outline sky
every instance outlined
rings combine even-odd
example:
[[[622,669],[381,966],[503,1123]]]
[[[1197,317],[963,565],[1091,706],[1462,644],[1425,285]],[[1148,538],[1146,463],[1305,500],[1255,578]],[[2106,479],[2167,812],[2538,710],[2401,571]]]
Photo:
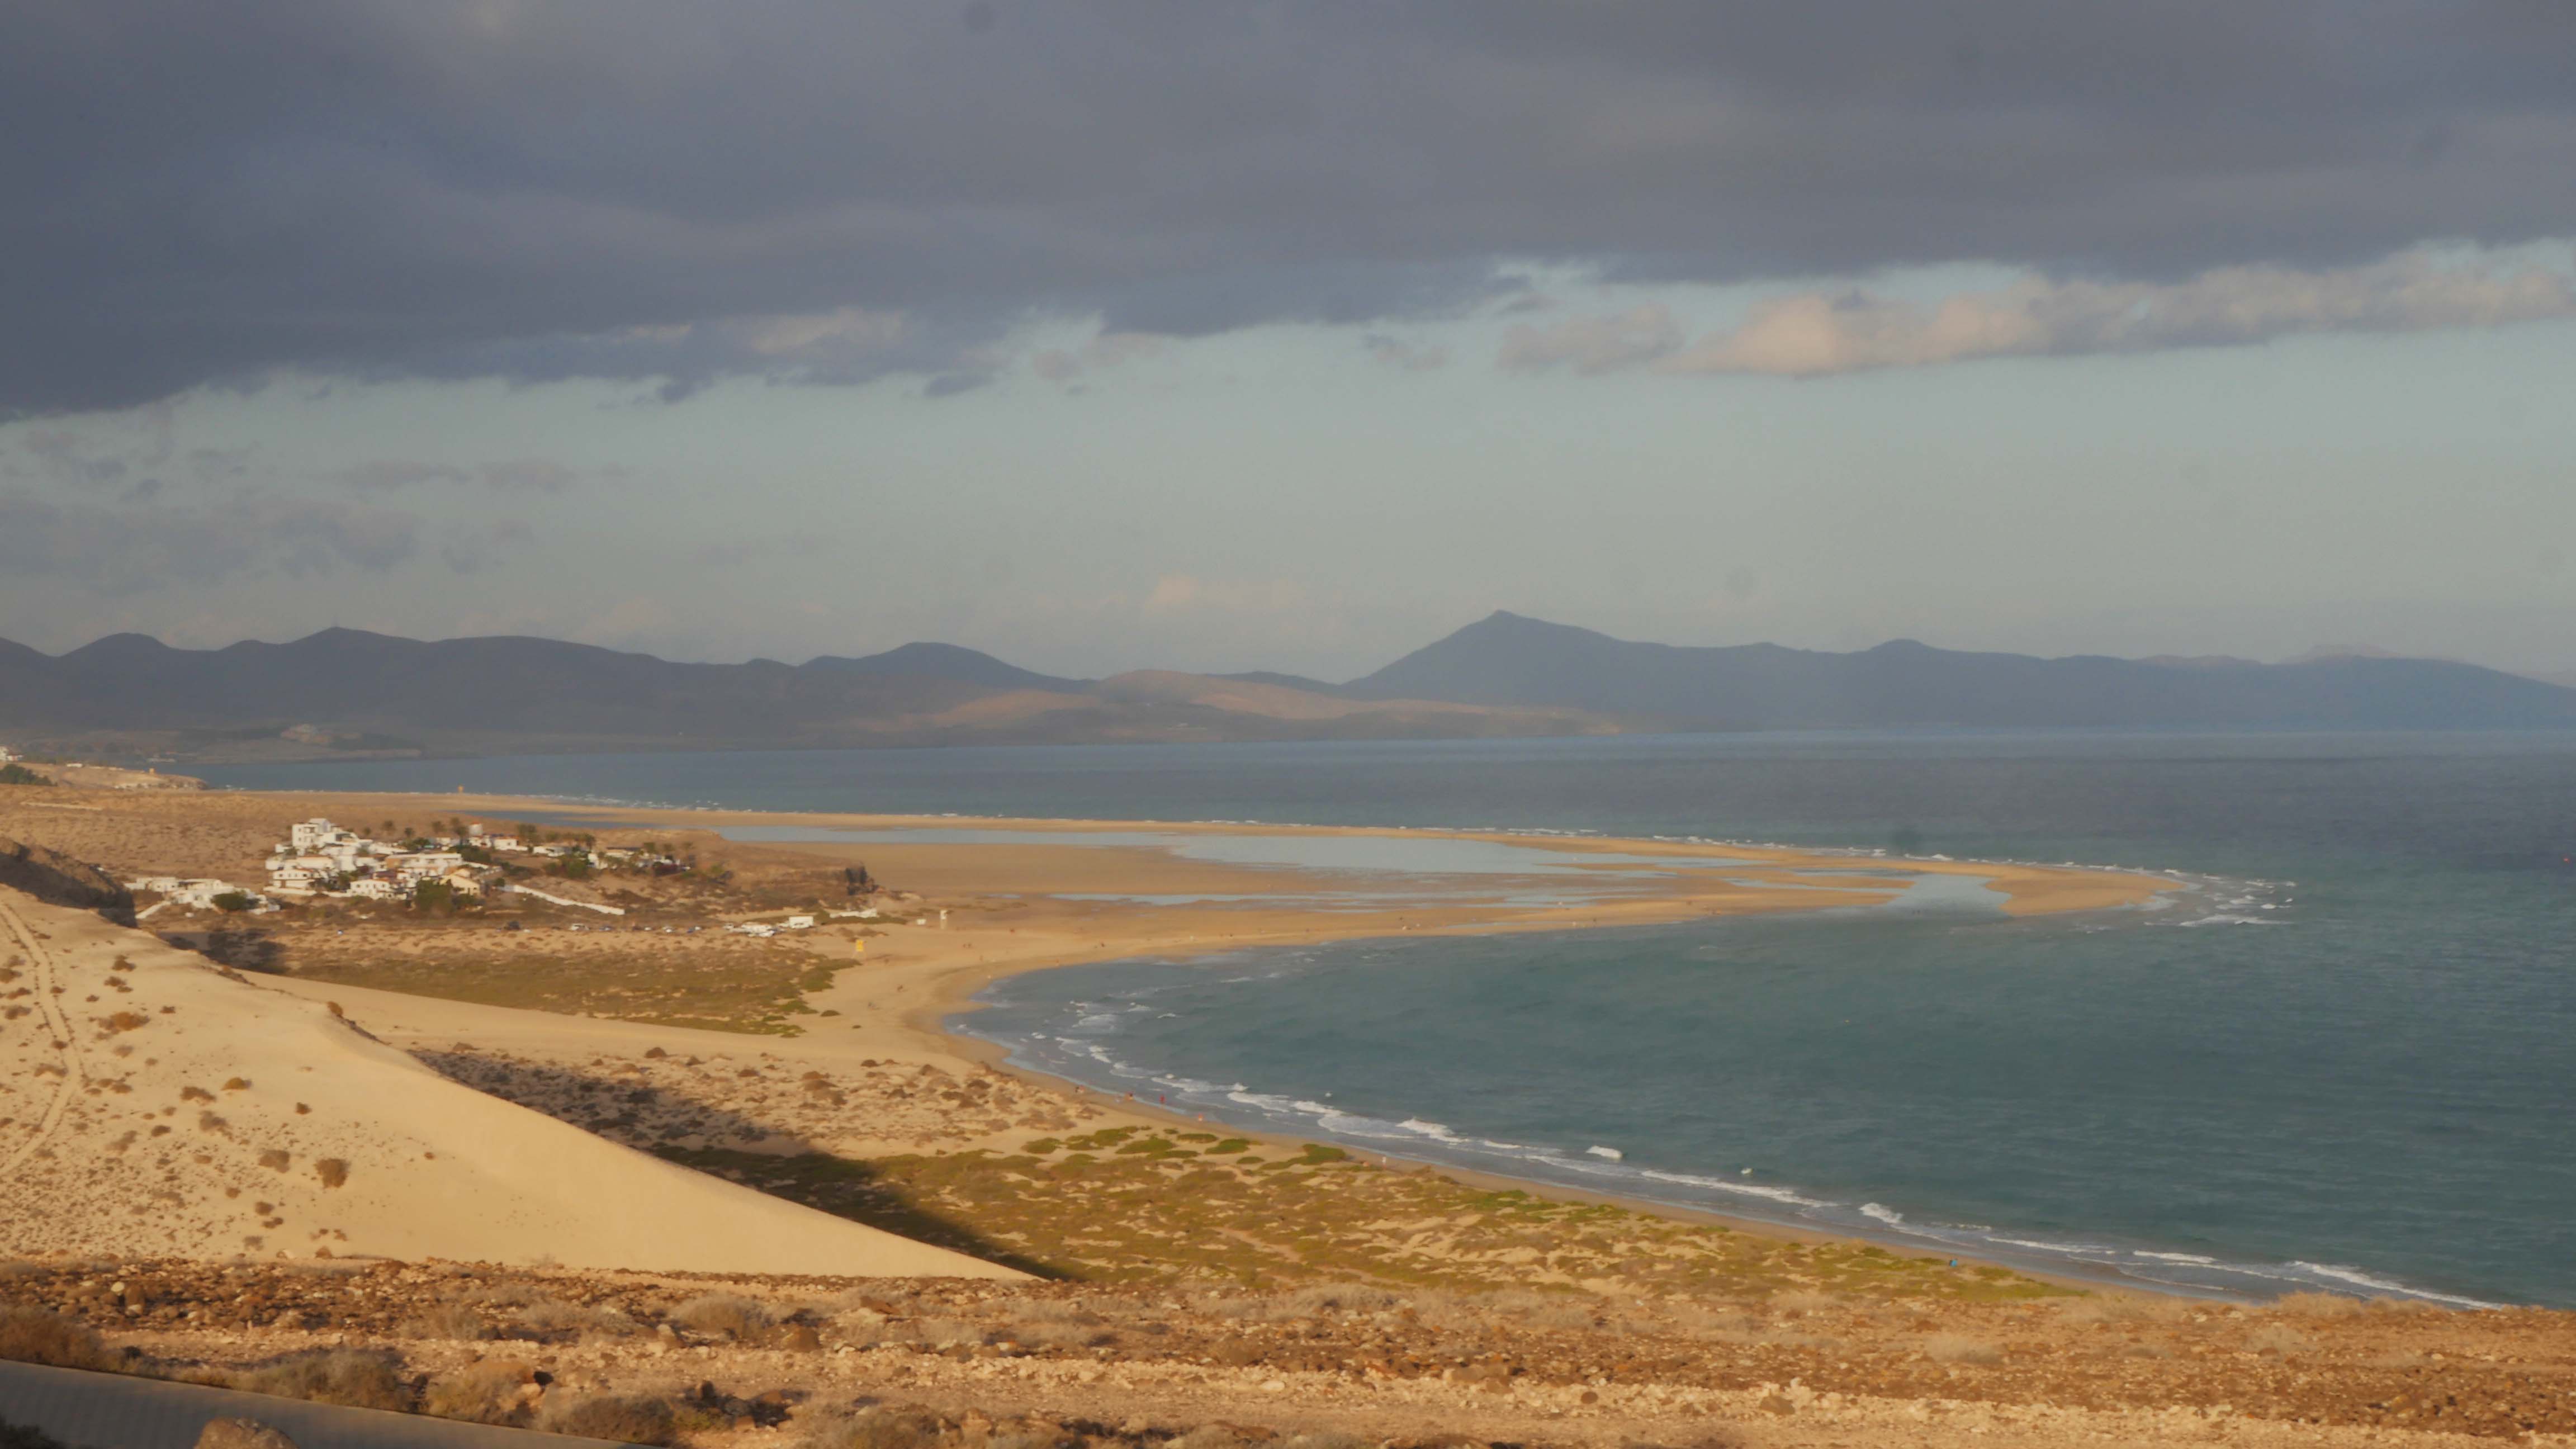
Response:
[[[92,0],[0,11],[0,635],[55,653],[124,629],[198,647],[347,626],[424,638],[522,632],[706,661],[853,654],[940,638],[1059,674],[1155,667],[1355,676],[1498,608],[1662,642],[1858,649],[1892,638],[2018,652],[2290,656],[2321,646],[2382,648],[2551,674],[2576,668],[2576,10],[2552,1],[2124,4],[1826,0],[1794,6],[1653,4],[699,0]]]

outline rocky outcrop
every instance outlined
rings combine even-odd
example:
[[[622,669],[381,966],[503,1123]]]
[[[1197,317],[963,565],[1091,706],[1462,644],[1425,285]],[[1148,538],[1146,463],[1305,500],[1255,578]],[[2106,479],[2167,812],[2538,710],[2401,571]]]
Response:
[[[216,1418],[207,1423],[196,1442],[195,1449],[298,1449],[293,1440],[275,1427],[253,1420],[234,1418]]]
[[[10,887],[45,903],[95,911],[120,925],[135,925],[135,905],[131,892],[105,871],[54,850],[0,837],[0,886]]]

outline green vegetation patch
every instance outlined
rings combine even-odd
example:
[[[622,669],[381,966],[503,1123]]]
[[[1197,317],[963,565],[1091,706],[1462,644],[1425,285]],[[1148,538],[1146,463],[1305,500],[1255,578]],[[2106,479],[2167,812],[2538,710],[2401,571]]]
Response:
[[[1558,1202],[1520,1190],[1474,1188],[1425,1170],[1380,1168],[1318,1143],[1296,1156],[1250,1168],[1169,1147],[1169,1138],[1118,1128],[1067,1139],[1036,1138],[1020,1153],[911,1154],[857,1162],[818,1154],[784,1158],[719,1150],[660,1149],[664,1157],[873,1226],[1057,1279],[1109,1283],[1227,1282],[1254,1289],[1332,1280],[1471,1290],[1620,1283],[1626,1291],[1759,1299],[1802,1289],[1876,1300],[2036,1298],[2064,1292],[2001,1269],[1953,1270],[1939,1259],[1907,1258],[1871,1245],[1785,1242],[1715,1224],[1680,1222],[1601,1203]]]
[[[831,968],[818,969],[809,954],[779,949],[718,949],[552,950],[545,933],[501,934],[488,922],[397,932],[299,933],[281,938],[277,964],[298,977],[483,1004],[756,1034],[798,1035],[792,1016],[810,1013],[802,993],[830,983]]]

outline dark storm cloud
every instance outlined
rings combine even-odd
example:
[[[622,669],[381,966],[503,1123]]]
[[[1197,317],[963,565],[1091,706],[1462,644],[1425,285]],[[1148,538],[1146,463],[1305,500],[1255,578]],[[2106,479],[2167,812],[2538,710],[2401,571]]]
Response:
[[[1497,258],[1570,260],[1641,280],[1812,277],[1911,263],[1986,259],[2104,280],[2167,281],[2220,265],[2348,266],[2433,238],[2504,244],[2576,229],[2576,10],[2549,0],[2073,5],[1844,0],[1799,5],[988,3],[961,6],[695,0],[94,0],[10,8],[0,22],[0,317],[0,414],[124,405],[288,365],[351,375],[657,378],[673,396],[734,373],[850,382],[894,370],[975,375],[966,351],[1032,310],[1103,314],[1110,330],[1198,334],[1276,319],[1356,322],[1456,308],[1491,292]]]

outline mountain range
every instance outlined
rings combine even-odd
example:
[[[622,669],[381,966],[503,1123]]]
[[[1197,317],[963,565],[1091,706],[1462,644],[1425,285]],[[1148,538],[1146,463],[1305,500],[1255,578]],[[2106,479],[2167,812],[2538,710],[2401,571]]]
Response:
[[[568,642],[510,636],[425,642],[336,628],[288,643],[187,651],[135,633],[110,636],[56,657],[0,640],[0,739],[53,752],[154,754],[200,760],[631,749],[1565,735],[1620,732],[1878,728],[2177,729],[2576,728],[2576,689],[2457,662],[2334,651],[2276,665],[2229,658],[2049,657],[1942,650],[1907,640],[1842,654],[1762,644],[1691,648],[1625,640],[1500,611],[1363,677],[1338,684],[1268,671],[1222,676],[1144,670],[1091,681],[1040,674],[961,646],[919,642],[870,656],[698,665]]]

